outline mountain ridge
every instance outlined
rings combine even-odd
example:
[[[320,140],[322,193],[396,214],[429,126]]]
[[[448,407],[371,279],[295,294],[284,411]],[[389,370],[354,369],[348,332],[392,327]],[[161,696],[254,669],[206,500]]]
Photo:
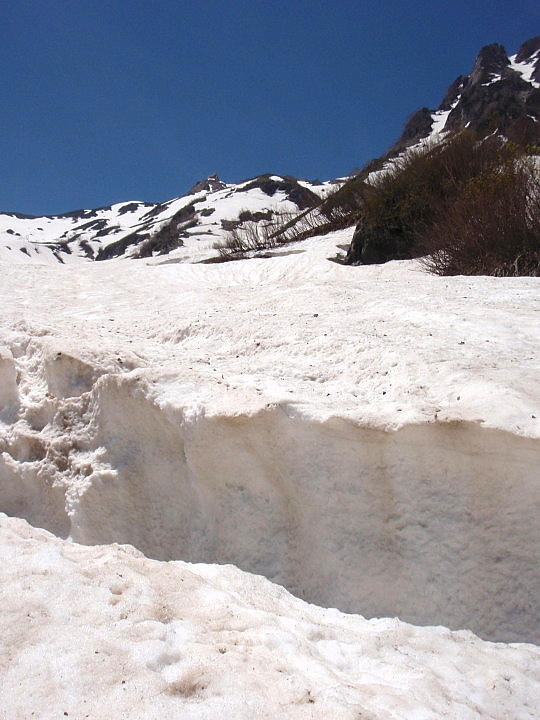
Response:
[[[184,195],[164,202],[127,201],[93,209],[83,209],[45,216],[38,216],[8,211],[0,212],[0,257],[24,261],[31,259],[42,261],[104,260],[123,257],[136,259],[173,254],[177,260],[208,259],[216,255],[215,247],[226,238],[226,234],[248,221],[260,222],[292,217],[318,207],[332,192],[343,185],[348,178],[340,178],[322,183],[283,175],[264,174],[236,183],[226,183],[215,173],[195,183]],[[478,54],[469,75],[459,75],[448,87],[437,109],[421,108],[410,116],[400,136],[384,157],[369,161],[360,176],[365,177],[388,161],[420,143],[440,138],[467,128],[481,135],[498,132],[523,145],[540,143],[540,35],[524,42],[515,55],[508,55],[504,47],[496,43],[483,47]]]
[[[118,257],[141,258],[168,254],[173,251],[188,247],[195,251],[194,243],[198,243],[199,254],[207,255],[228,229],[254,217],[297,212],[316,205],[334,187],[333,182],[324,183],[271,174],[257,176],[239,183],[225,183],[215,174],[195,184],[185,195],[160,203],[134,201],[119,203],[94,209],[83,209],[47,216],[37,216],[8,212],[0,212],[0,256],[20,259],[31,258],[37,260],[67,262],[74,259],[103,260]]]
[[[479,52],[469,75],[459,75],[449,86],[438,108],[434,110],[424,107],[414,112],[406,123],[403,132],[395,144],[391,147],[390,152],[398,152],[434,134],[468,128],[487,132],[497,130],[522,135],[528,132],[533,140],[540,138],[540,36],[536,36],[523,43],[516,54],[509,56],[503,46],[497,43],[485,46]],[[527,127],[518,127],[520,122]]]

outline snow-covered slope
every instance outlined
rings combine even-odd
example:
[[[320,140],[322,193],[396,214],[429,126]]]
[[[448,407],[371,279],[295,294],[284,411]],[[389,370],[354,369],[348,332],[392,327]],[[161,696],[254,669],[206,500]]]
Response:
[[[429,276],[412,262],[349,269],[327,260],[350,236],[350,230],[298,244],[290,255],[215,265],[126,263],[122,261],[75,265],[3,264],[1,290],[2,317],[0,510],[82,543],[129,542],[153,558],[230,563],[268,577],[310,601],[372,616],[395,615],[410,622],[472,629],[486,639],[537,641],[540,637],[538,542],[540,535],[540,399],[538,379],[539,279],[441,278]]]
[[[63,718],[113,720],[276,720],[360,720],[441,720],[533,720],[539,716],[540,648],[530,645],[504,645],[483,642],[467,631],[452,633],[443,628],[416,628],[394,619],[370,621],[305,604],[261,577],[249,575],[231,566],[189,565],[183,562],[161,563],[147,559],[130,547],[106,546],[88,548],[58,540],[19,521],[0,515],[2,544],[1,587],[0,717],[10,720]]]
[[[83,259],[103,260],[121,256],[137,258],[168,254],[176,259],[215,256],[214,245],[223,239],[225,231],[245,217],[266,217],[297,212],[311,206],[335,188],[337,182],[316,183],[273,175],[265,175],[237,184],[227,184],[212,176],[196,184],[188,194],[161,204],[142,202],[128,202],[91,210],[80,210],[56,216],[33,217],[12,213],[0,213],[0,257],[13,262],[24,262],[30,259],[42,262],[59,262],[67,263]]]
[[[271,175],[229,186],[213,175],[182,197],[158,205],[136,202],[40,219],[0,213],[0,527],[0,719],[25,718],[235,720],[282,718],[400,720],[538,719],[540,715],[540,648],[540,587],[540,278],[430,277],[416,261],[348,268],[328,260],[351,241],[352,230],[340,231],[234,263],[200,264],[235,223],[308,208],[335,187]],[[465,87],[529,86],[526,101],[538,99],[537,37],[510,59],[496,49],[503,73],[483,78],[489,52],[443,108],[427,117],[427,136],[444,131],[462,108]]]

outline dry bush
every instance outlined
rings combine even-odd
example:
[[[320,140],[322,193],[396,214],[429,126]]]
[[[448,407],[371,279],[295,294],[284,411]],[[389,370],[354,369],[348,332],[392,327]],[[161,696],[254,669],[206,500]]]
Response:
[[[451,203],[441,211],[421,240],[422,249],[429,254],[423,261],[428,270],[440,275],[486,275],[505,276],[540,275],[540,172],[533,159],[520,158],[516,160],[508,160],[496,169],[476,176],[466,183]]]
[[[276,236],[280,244],[295,242],[317,235],[328,233],[338,228],[337,224],[329,220],[321,211],[321,207],[316,207],[298,214],[294,214],[281,215],[280,221],[276,227]]]
[[[228,259],[243,257],[246,253],[275,247],[276,241],[273,235],[274,224],[270,222],[264,221],[257,222],[250,220],[230,230],[226,234],[225,239],[222,243],[218,243],[214,246],[223,258]]]
[[[263,213],[252,214],[249,210],[241,210],[237,221],[227,222],[225,240],[214,245],[224,260],[244,257],[249,252],[275,248],[276,246],[300,241],[316,235],[320,235],[357,224],[360,205],[363,201],[363,180],[354,176],[346,183],[324,198],[316,205],[297,212],[279,212],[275,210],[267,211],[264,217],[257,217]]]
[[[434,146],[412,150],[393,160],[391,165],[367,188],[360,218],[348,255],[349,263],[377,263],[425,254],[442,248],[434,248],[432,227],[446,220],[447,226],[451,225],[451,208],[465,192],[472,192],[478,177],[500,176],[501,168],[516,167],[517,159],[523,156],[523,149],[496,136],[480,139],[472,132],[464,131]]]
[[[280,245],[296,242],[320,233],[329,232],[333,228],[328,228],[328,221],[315,208],[298,213],[273,213],[271,220],[245,221],[227,231],[224,241],[213,246],[219,251],[221,257],[225,259],[236,259],[244,257],[251,252],[272,249]]]

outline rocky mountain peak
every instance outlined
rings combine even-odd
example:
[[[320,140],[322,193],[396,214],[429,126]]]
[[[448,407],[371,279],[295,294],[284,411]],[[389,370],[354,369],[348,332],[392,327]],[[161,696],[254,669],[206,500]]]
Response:
[[[423,108],[410,117],[399,140],[390,151],[399,152],[436,132],[447,131],[458,131],[467,127],[482,134],[497,131],[518,142],[534,144],[540,141],[540,36],[527,40],[521,47],[515,57],[510,58],[502,45],[496,43],[485,46],[480,51],[469,75],[460,75],[449,87],[438,109],[434,111]]]
[[[215,192],[222,189],[226,188],[227,186],[218,176],[217,174],[210,174],[206,179],[199,181],[193,185],[193,187],[188,191],[188,195],[192,194],[196,194],[200,192]]]
[[[530,63],[534,64],[534,69],[531,75],[531,80],[532,80],[540,85],[540,36],[536,36],[523,44],[516,55],[516,63]]]
[[[510,64],[510,62],[505,49],[502,45],[496,43],[485,46],[480,50],[469,78],[470,85],[475,85],[479,83],[486,83],[491,81],[494,76],[503,76]]]
[[[526,62],[536,58],[537,61],[540,60],[539,53],[540,55],[540,36],[537,36],[525,42],[520,48],[516,56],[516,62]]]

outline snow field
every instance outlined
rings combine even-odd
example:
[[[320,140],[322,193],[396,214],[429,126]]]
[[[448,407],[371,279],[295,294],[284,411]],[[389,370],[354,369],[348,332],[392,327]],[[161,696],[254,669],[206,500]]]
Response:
[[[153,558],[230,563],[268,577],[310,601],[372,616],[395,615],[414,623],[468,627],[486,639],[537,641],[540,635],[538,557],[539,522],[538,307],[537,279],[433,278],[408,262],[373,268],[344,268],[327,260],[348,237],[345,233],[295,246],[293,255],[215,265],[146,265],[121,261],[81,267],[4,265],[1,435],[0,440],[0,509],[83,544],[129,542]]]
[[[466,631],[453,633],[444,628],[417,628],[394,619],[369,620],[306,604],[264,578],[246,574],[231,566],[190,565],[183,562],[163,563],[147,559],[131,547],[117,545],[85,547],[57,539],[18,520],[0,515],[4,562],[0,566],[2,601],[0,608],[4,651],[0,657],[2,714],[7,718],[100,718],[104,720],[172,718],[195,720],[275,719],[381,719],[437,720],[444,717],[465,720],[536,719],[539,710],[540,652],[536,646],[485,643]]]
[[[228,184],[222,189],[185,195],[160,204],[137,202],[125,202],[94,210],[82,210],[58,216],[32,217],[0,212],[0,260],[12,263],[73,263],[87,262],[89,249],[95,255],[112,244],[126,239],[136,233],[139,237],[132,237],[133,242],[117,252],[125,257],[130,257],[140,250],[145,238],[155,234],[172,222],[178,213],[192,209],[191,225],[189,211],[180,225],[182,245],[170,252],[165,261],[180,261],[216,257],[214,245],[224,240],[226,233],[222,226],[222,220],[235,221],[244,210],[254,213],[269,212],[279,215],[298,212],[298,206],[290,200],[287,193],[280,189],[270,196],[257,187],[246,189],[253,181],[237,184]],[[301,185],[323,198],[335,189],[336,183],[330,182],[319,185],[302,180]],[[274,176],[277,182],[284,179]]]

